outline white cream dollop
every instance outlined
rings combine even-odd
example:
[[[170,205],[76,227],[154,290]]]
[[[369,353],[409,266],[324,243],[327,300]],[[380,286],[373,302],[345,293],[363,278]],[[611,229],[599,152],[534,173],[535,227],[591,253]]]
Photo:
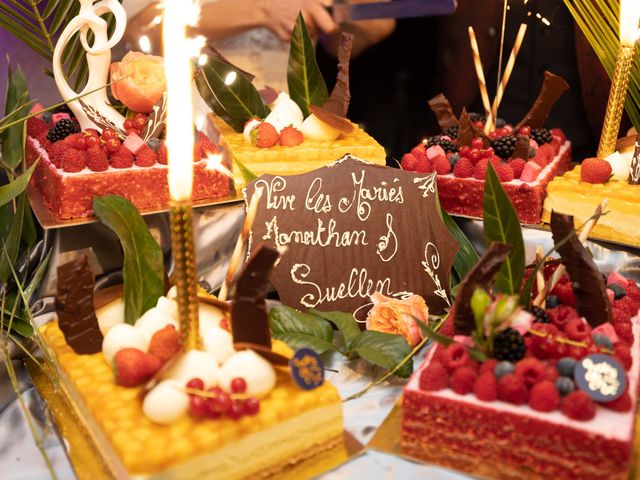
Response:
[[[166,425],[174,422],[187,413],[189,404],[189,395],[185,393],[181,384],[175,380],[168,379],[162,381],[149,392],[148,392],[143,401],[142,407],[144,415],[155,423]]]
[[[197,350],[191,350],[185,353],[170,366],[163,376],[163,378],[176,380],[181,386],[185,386],[188,381],[194,378],[200,378],[205,383],[205,388],[209,388],[216,385],[218,369],[218,363],[215,356],[208,352]]]
[[[305,139],[326,140],[336,140],[340,135],[340,131],[334,128],[321,120],[313,114],[312,114],[304,120],[300,129],[303,134]]]
[[[137,329],[150,341],[154,334],[168,325],[173,325],[177,330],[179,327],[179,322],[177,316],[177,304],[172,300],[165,300],[176,305],[175,317],[172,308],[168,309],[165,308],[153,307],[143,314],[135,323],[135,328]]]
[[[233,379],[237,377],[242,377],[246,381],[247,387],[246,393],[257,398],[262,398],[269,394],[276,384],[276,377],[274,369],[270,363],[252,350],[244,350],[234,353],[222,366],[218,372],[218,385],[227,392],[231,392],[230,386]]]
[[[199,317],[200,333],[202,337],[208,329],[214,327],[219,328],[221,320],[225,318],[224,312],[219,308],[215,306],[207,304],[201,303],[199,305]]]
[[[224,363],[229,357],[235,353],[232,335],[228,331],[218,327],[211,327],[204,331],[202,336],[203,346],[205,350],[215,357],[219,365]]]
[[[303,123],[304,117],[302,112],[298,105],[287,94],[282,91],[274,102],[270,114],[266,117],[265,121],[273,125],[278,132],[279,133],[284,128],[291,125],[296,129],[300,129]]]
[[[101,333],[105,336],[110,329],[116,325],[124,323],[124,301],[123,297],[119,297],[96,310],[96,315]]]
[[[144,334],[138,329],[131,325],[122,323],[111,328],[103,338],[102,349],[103,356],[109,365],[113,365],[113,359],[118,351],[125,348],[135,348],[145,352],[148,350],[148,341]]]
[[[251,135],[252,130],[256,127],[261,123],[263,123],[258,119],[251,119],[251,120],[247,122],[244,128],[243,133],[243,138],[245,142],[245,143],[252,144]]]
[[[631,164],[632,156],[633,152],[632,151],[621,153],[617,151],[609,155],[605,160],[611,165],[613,178],[623,181],[626,181],[629,175]]]

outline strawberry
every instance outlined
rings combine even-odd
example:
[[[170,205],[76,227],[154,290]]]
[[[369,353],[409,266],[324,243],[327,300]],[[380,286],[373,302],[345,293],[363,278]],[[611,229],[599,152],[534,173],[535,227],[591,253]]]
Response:
[[[582,163],[580,175],[582,181],[593,184],[604,183],[608,181],[612,173],[612,168],[608,161],[596,158],[587,158]]]
[[[471,161],[465,157],[461,157],[455,165],[453,169],[454,176],[458,178],[468,178],[473,176],[474,171],[474,167]]]
[[[156,332],[151,339],[149,346],[149,353],[160,359],[164,363],[175,355],[181,349],[180,338],[180,333],[173,325],[169,324],[162,329]]]
[[[262,122],[252,129],[250,135],[253,144],[259,148],[269,148],[277,144],[279,140],[279,135],[274,126],[266,122]]]
[[[134,348],[125,348],[118,351],[115,356],[113,366],[116,384],[127,387],[139,385],[149,380],[160,368],[162,364],[160,359],[154,356]]]
[[[418,159],[417,158],[414,154],[410,153],[403,155],[400,165],[401,164],[402,169],[409,171],[415,171],[417,167],[418,163]],[[423,156],[424,158],[424,153]]]
[[[282,129],[280,133],[280,145],[285,146],[296,146],[300,144],[304,141],[304,137],[302,133],[297,129],[290,125]]]

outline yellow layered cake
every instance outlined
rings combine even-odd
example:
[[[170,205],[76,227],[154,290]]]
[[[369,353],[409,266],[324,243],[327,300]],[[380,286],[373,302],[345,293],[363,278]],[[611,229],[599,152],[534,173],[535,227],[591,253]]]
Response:
[[[576,226],[582,225],[594,212],[603,199],[608,199],[608,213],[599,219],[590,236],[594,238],[637,246],[640,246],[640,186],[630,184],[620,178],[613,178],[605,183],[590,183],[581,181],[581,167],[579,166],[559,177],[557,177],[547,185],[547,196],[544,203],[543,216],[543,221],[549,223],[551,210],[574,216]]]
[[[215,130],[219,137],[215,140],[230,154],[233,167],[234,180],[239,185],[244,183],[241,173],[234,159],[240,160],[252,173],[258,176],[265,174],[286,175],[293,175],[307,172],[320,168],[336,161],[345,155],[349,154],[378,165],[385,165],[386,155],[384,148],[380,145],[369,135],[355,124],[351,133],[341,135],[337,140],[323,140],[305,139],[302,144],[295,146],[281,146],[277,145],[270,148],[259,148],[245,141],[242,133],[237,133],[222,120],[214,115],[213,119]]]
[[[319,459],[344,458],[343,430],[341,401],[335,389],[327,382],[315,390],[304,391],[297,387],[286,370],[276,369],[276,386],[267,397],[262,399],[259,414],[235,420],[227,418],[199,420],[187,415],[168,425],[154,423],[144,415],[140,395],[142,387],[129,388],[116,385],[113,371],[101,353],[78,356],[67,343],[56,321],[41,327],[42,334],[52,353],[65,395],[92,438],[95,447],[113,478],[196,479],[226,479],[283,477],[290,478]],[[275,340],[273,350],[282,354],[291,354],[287,346]]]

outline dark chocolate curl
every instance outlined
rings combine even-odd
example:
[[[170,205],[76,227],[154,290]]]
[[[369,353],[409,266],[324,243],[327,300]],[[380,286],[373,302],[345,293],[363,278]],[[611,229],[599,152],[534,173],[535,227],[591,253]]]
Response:
[[[148,117],[147,122],[141,134],[141,138],[146,141],[152,138],[157,138],[159,139],[165,128],[166,124],[167,102],[167,96],[166,91],[154,105]]]
[[[470,335],[475,329],[475,321],[473,312],[471,306],[471,299],[476,288],[480,288],[489,289],[493,281],[512,248],[511,246],[503,243],[493,242],[478,262],[469,272],[459,285],[459,289],[455,300],[454,329],[455,334],[460,335]]]
[[[515,158],[520,158],[526,161],[529,159],[530,149],[530,140],[528,136],[524,135],[517,135],[514,151],[512,156],[515,160]]]
[[[278,90],[272,87],[266,86],[258,91],[264,103],[268,105],[272,104],[277,98],[279,94]]]
[[[579,314],[584,317],[592,328],[611,321],[612,315],[611,304],[606,291],[606,284],[590,254],[580,241],[575,232],[573,216],[562,214],[552,211],[550,223],[554,242],[557,246],[560,241],[568,237],[568,241],[557,247],[565,267],[573,284],[573,290],[576,300],[576,308]]]
[[[458,121],[448,100],[443,93],[441,93],[429,100],[429,105],[436,117],[440,127],[443,131],[458,124]]]
[[[276,249],[262,244],[249,259],[236,281],[231,309],[231,329],[234,343],[254,344],[271,349],[271,338],[265,299],[269,284],[269,276],[279,256]]]
[[[349,70],[349,65],[354,36],[345,32],[341,32],[338,48],[338,69],[336,83],[328,99],[323,106],[324,109],[340,117],[346,117],[351,97],[350,93]]]
[[[89,267],[86,255],[57,267],[57,291],[55,299],[55,306],[58,318],[59,326],[64,335],[66,342],[76,353],[81,355],[101,352],[103,337],[99,328],[93,302],[94,276]]]
[[[636,137],[635,146],[635,150],[632,159],[628,181],[631,185],[636,185],[640,184],[640,134]]]
[[[353,130],[353,124],[345,118],[337,115],[329,111],[322,107],[315,105],[309,105],[309,109],[311,113],[315,115],[318,119],[339,131],[344,134],[350,134]]]
[[[485,145],[489,145],[490,141],[483,131],[476,128],[466,110],[464,107],[460,117],[458,135],[456,144],[458,148],[462,146],[470,146],[473,139],[479,137],[483,139]]]
[[[528,126],[532,128],[542,128],[551,110],[560,97],[569,89],[569,85],[563,78],[545,70],[545,78],[539,95],[528,114],[523,118],[515,128],[515,132],[524,126]]]

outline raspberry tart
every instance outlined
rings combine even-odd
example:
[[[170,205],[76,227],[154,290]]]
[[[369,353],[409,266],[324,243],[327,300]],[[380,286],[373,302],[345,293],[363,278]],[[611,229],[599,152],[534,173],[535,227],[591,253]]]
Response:
[[[404,391],[401,442],[403,452],[409,456],[464,471],[483,478],[544,479],[627,479],[632,462],[640,363],[640,290],[636,284],[615,273],[604,280],[575,236],[570,240],[572,251],[559,249],[568,273],[559,276],[559,282],[540,303],[520,307],[517,298],[484,290],[506,256],[509,246],[494,244],[461,285],[455,304],[441,332],[454,337],[432,348],[422,365],[414,374]],[[553,231],[556,242],[572,225],[570,216],[559,220],[565,227]],[[551,280],[559,264],[553,260],[544,269],[545,280]]]

